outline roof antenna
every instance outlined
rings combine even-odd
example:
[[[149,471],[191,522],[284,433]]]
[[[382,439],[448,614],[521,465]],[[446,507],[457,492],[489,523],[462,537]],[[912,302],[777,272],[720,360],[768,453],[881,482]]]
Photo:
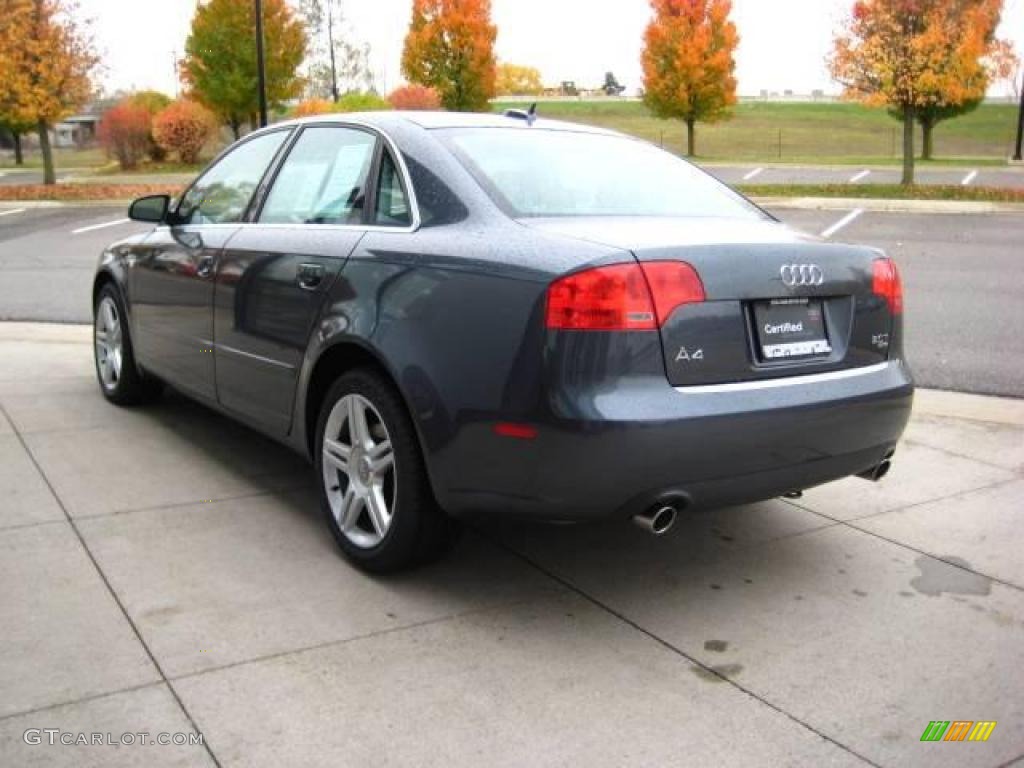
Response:
[[[524,111],[520,109],[507,109],[502,112],[503,116],[524,121],[531,127],[537,118],[536,111],[537,103],[532,103],[528,110]]]

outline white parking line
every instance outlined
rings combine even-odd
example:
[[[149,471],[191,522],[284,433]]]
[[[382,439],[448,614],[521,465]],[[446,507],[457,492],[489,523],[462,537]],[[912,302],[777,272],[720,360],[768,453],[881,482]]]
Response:
[[[843,228],[852,222],[864,212],[864,209],[856,209],[819,234],[823,238],[829,238]]]
[[[868,176],[872,172],[869,170],[863,170],[850,178],[849,183],[855,183]]]
[[[131,219],[121,219],[117,220],[94,225],[88,226],[73,230],[71,234],[75,235],[87,232],[130,223]]]
[[[751,171],[743,176],[743,180],[747,181],[753,179],[758,175],[763,172],[764,169],[759,167]]]
[[[976,178],[978,174],[978,170],[973,170],[967,174],[961,182],[961,186],[967,186]]]
[[[0,211],[0,217],[5,216],[11,215],[23,212],[27,209],[23,208],[18,208],[16,209],[6,210]]]

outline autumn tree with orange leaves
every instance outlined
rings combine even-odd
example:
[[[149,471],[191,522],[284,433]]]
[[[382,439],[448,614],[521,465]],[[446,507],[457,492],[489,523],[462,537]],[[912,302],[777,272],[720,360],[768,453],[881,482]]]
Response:
[[[1002,7],[1002,0],[856,0],[842,32],[837,36],[829,65],[834,78],[844,86],[846,96],[870,105],[887,106],[898,114],[903,123],[903,185],[914,183],[914,124],[921,119],[933,126],[936,119],[953,115],[984,97],[989,81],[989,73],[984,60],[991,50]]]
[[[402,56],[402,72],[410,82],[434,88],[439,94],[444,108],[455,111],[481,111],[487,109],[489,100],[495,93],[495,56],[493,51],[497,30],[491,22],[491,0],[413,0],[412,14]]]
[[[731,7],[731,0],[651,0],[654,17],[645,31],[642,63],[644,74],[644,101],[657,117],[682,119],[687,127],[687,154],[692,157],[695,152],[695,123],[700,122],[715,122],[730,116],[729,108],[736,103],[735,64],[733,54],[739,40],[735,25],[729,18]]]
[[[82,106],[89,98],[91,91],[90,75],[98,62],[86,25],[77,20],[77,5],[71,0],[0,0],[0,122],[23,128],[31,126],[37,130],[44,164],[44,183],[50,185],[56,182],[49,132],[52,125]]]

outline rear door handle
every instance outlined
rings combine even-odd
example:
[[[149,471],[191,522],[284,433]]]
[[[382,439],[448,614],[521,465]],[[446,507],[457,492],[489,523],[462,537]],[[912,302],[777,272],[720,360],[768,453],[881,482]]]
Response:
[[[300,287],[307,290],[315,290],[322,282],[325,272],[323,265],[310,263],[304,263],[299,265],[297,272],[297,281]]]
[[[209,277],[213,274],[215,259],[212,257],[207,256],[200,259],[197,265],[196,274],[199,278],[205,278]]]

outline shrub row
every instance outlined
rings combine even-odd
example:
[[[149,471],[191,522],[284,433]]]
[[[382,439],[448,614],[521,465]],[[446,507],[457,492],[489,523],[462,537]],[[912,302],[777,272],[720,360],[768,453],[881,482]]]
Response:
[[[116,159],[123,171],[133,169],[147,156],[154,161],[162,161],[168,153],[174,153],[182,163],[193,164],[198,162],[200,151],[217,129],[217,121],[211,112],[196,102],[185,100],[171,101],[160,94],[144,92],[126,98],[106,113],[100,124],[98,134],[99,140],[110,156]]]

